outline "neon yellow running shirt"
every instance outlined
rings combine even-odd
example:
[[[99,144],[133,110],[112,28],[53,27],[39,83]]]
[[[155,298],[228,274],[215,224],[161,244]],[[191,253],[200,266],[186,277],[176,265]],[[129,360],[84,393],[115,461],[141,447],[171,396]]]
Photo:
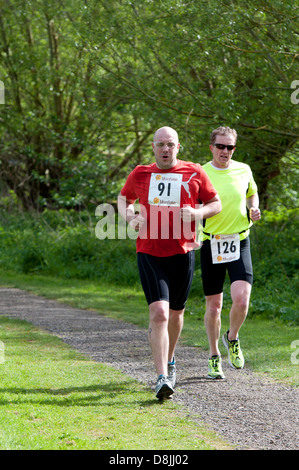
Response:
[[[246,164],[232,160],[228,169],[223,169],[217,168],[209,162],[203,166],[217,192],[220,197],[222,205],[222,211],[218,214],[210,218],[205,220],[204,232],[211,234],[230,234],[244,232],[240,234],[240,241],[249,235],[249,228],[252,224],[247,215],[246,199],[257,192],[257,186],[254,180],[250,167]],[[211,237],[204,234],[203,240]]]

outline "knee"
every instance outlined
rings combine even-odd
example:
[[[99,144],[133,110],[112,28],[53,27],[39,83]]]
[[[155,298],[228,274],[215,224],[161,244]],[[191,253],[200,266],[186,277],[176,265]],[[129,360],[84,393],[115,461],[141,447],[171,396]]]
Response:
[[[237,281],[231,284],[231,294],[233,306],[234,309],[238,311],[246,314],[248,310],[250,298],[251,290],[251,285],[248,283],[244,281]]]
[[[163,305],[157,303],[157,305],[153,305],[153,303],[150,310],[150,321],[156,324],[162,324],[167,322],[168,320],[168,309]]]
[[[220,317],[222,308],[222,303],[218,301],[209,301],[211,302],[207,302],[206,309],[206,317],[213,318],[211,319],[216,319]]]
[[[243,312],[247,312],[249,304],[249,300],[246,296],[242,295],[237,295],[233,300],[234,307],[238,310]]]
[[[183,323],[184,315],[184,309],[182,310],[177,311],[173,310],[170,310],[169,315],[169,323],[174,326],[177,326],[182,324]]]

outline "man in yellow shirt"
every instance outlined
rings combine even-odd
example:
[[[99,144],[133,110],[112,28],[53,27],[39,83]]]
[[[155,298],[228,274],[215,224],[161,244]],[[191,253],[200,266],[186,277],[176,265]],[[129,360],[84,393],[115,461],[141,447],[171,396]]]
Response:
[[[229,364],[236,369],[242,369],[244,365],[244,357],[241,350],[238,333],[247,315],[253,278],[249,236],[249,229],[253,221],[260,220],[259,199],[257,189],[250,167],[246,164],[231,159],[236,149],[237,134],[235,130],[228,127],[220,127],[212,132],[210,149],[213,157],[211,161],[203,166],[220,197],[222,204],[222,212],[204,221],[204,232],[203,245],[201,249],[201,264],[203,285],[206,301],[205,323],[210,349],[208,372],[208,378],[224,378],[221,363],[221,356],[218,346],[221,324],[221,314],[223,299],[223,287],[225,276],[227,271],[230,277],[232,306],[230,312],[230,328],[222,337],[223,342],[228,352]]]

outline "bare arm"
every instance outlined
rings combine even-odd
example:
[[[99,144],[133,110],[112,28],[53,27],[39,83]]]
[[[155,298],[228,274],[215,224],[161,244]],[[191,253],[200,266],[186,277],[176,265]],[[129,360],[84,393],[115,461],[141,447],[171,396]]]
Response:
[[[209,218],[221,212],[222,208],[220,197],[217,194],[215,197],[208,201],[204,203],[203,207],[198,209],[188,206],[181,208],[181,216],[182,220],[186,222],[196,220],[200,220]]]
[[[117,202],[118,210],[119,214],[126,220],[133,229],[137,231],[141,228],[145,221],[144,217],[141,215],[135,212],[134,204],[132,201],[128,201],[125,196],[120,195],[119,193],[118,200],[118,204]]]
[[[133,203],[127,200],[126,197],[119,194],[117,204],[119,214],[128,222],[130,222],[136,216]]]
[[[203,205],[201,217],[202,219],[206,219],[211,217],[221,212],[222,208],[222,206],[220,198],[217,193],[217,195]]]
[[[249,208],[250,212],[250,217],[252,221],[256,221],[260,219],[261,217],[261,215],[259,207],[259,198],[258,193],[255,193],[255,194],[246,199],[247,207]]]

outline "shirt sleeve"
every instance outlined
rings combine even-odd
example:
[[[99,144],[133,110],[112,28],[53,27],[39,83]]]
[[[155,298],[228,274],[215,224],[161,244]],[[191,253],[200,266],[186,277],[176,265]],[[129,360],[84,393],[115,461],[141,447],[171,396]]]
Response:
[[[125,184],[121,190],[121,195],[125,197],[130,202],[135,202],[138,197],[135,192],[135,186],[136,188],[135,179],[135,170],[133,170],[129,175],[127,179]]]
[[[210,179],[208,175],[204,169],[200,166],[200,175],[201,185],[199,195],[199,199],[203,202],[207,202],[212,199],[217,195],[217,191],[216,190],[212,184]]]
[[[249,183],[247,192],[246,197],[247,198],[248,198],[257,193],[257,186],[253,177],[253,175],[251,170],[249,167]]]

